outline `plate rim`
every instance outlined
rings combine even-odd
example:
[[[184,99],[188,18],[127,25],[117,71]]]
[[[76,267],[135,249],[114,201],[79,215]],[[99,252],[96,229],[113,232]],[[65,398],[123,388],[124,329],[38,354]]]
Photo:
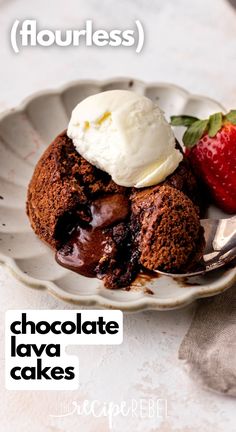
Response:
[[[90,307],[96,307],[110,309],[119,309],[128,312],[135,312],[147,310],[157,310],[161,311],[181,308],[200,298],[213,296],[219,294],[232,286],[236,280],[236,267],[231,269],[226,272],[226,279],[222,285],[214,287],[204,285],[204,288],[195,286],[191,294],[189,291],[178,299],[154,299],[151,295],[131,302],[122,302],[104,298],[97,294],[84,295],[78,294],[73,294],[65,291],[53,282],[45,280],[40,280],[24,273],[18,266],[15,260],[4,254],[0,253],[0,264],[4,265],[19,281],[32,288],[42,289],[46,290],[52,295],[58,299],[72,304]],[[187,97],[191,96],[196,100],[202,100],[217,104],[224,111],[226,110],[220,103],[211,98],[192,93],[180,86],[166,82],[146,82],[139,79],[126,77],[114,77],[109,79],[99,80],[87,79],[75,80],[54,89],[47,89],[38,91],[25,98],[18,106],[4,111],[0,113],[0,122],[9,115],[16,113],[23,113],[27,110],[27,106],[35,99],[43,96],[54,95],[61,95],[72,87],[80,85],[92,85],[103,86],[119,82],[132,82],[137,83],[144,88],[155,87],[161,87],[175,90]]]

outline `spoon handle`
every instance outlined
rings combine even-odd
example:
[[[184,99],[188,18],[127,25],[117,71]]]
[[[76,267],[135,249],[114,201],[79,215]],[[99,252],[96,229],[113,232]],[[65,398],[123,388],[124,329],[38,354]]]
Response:
[[[226,219],[219,220],[215,235],[213,242],[213,249],[217,251],[224,249],[228,250],[236,246],[236,216],[233,216],[233,217]]]

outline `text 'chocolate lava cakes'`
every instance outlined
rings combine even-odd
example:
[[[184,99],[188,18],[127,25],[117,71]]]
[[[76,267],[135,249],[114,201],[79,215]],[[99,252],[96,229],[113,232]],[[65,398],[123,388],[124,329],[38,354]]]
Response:
[[[39,160],[28,188],[27,211],[32,227],[37,235],[55,250],[57,263],[85,276],[101,278],[107,288],[119,288],[129,286],[141,269],[181,272],[192,262],[199,248],[199,244],[202,233],[199,217],[199,203],[198,186],[185,157],[177,168],[165,181],[154,186],[139,189],[116,185],[110,176],[85,160],[76,150],[72,141],[64,131],[54,140]]]

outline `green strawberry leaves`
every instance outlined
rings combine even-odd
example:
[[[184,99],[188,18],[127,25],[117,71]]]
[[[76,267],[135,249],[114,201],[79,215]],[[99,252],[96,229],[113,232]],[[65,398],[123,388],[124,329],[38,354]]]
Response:
[[[231,110],[230,112],[224,115],[220,112],[211,115],[208,119],[200,120],[196,117],[184,115],[178,116],[171,116],[171,120],[170,124],[173,126],[182,126],[187,127],[183,137],[183,142],[186,148],[191,148],[196,145],[203,135],[207,133],[210,138],[214,138],[221,129],[225,122],[229,122],[236,126],[236,110]]]
[[[183,115],[181,116],[171,116],[171,125],[174,126],[184,126],[188,127],[192,125],[195,121],[199,120],[198,118],[191,116]]]
[[[206,132],[209,121],[207,120],[196,120],[185,132],[183,138],[183,142],[185,146],[185,147],[192,148],[203,135]]]
[[[219,112],[214,114],[209,117],[209,125],[208,134],[211,138],[212,137],[216,136],[217,132],[221,129],[223,122],[222,113]]]
[[[231,123],[235,125],[236,125],[236,110],[231,110],[227,115],[226,113],[225,119]]]
[[[183,137],[183,142],[185,146],[186,147],[190,148],[194,146],[207,130],[209,122],[209,120],[199,120],[198,118],[191,116],[182,115],[180,116],[171,116],[171,125],[174,126],[183,126],[187,127]]]

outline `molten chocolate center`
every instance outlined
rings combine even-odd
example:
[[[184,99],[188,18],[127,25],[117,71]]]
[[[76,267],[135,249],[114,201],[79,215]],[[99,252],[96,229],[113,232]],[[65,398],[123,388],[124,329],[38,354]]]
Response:
[[[129,214],[129,202],[127,197],[121,194],[114,195],[95,200],[91,205],[91,213],[92,219],[88,227],[84,228],[78,226],[73,231],[69,239],[56,253],[56,261],[61,265],[76,272],[88,277],[96,277],[96,267],[103,256],[112,252],[114,245],[111,232],[108,228],[126,219]]]

